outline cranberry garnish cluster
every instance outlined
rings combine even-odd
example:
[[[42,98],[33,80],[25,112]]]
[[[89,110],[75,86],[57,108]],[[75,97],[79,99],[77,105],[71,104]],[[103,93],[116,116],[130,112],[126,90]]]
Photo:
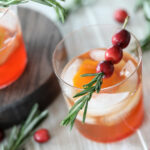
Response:
[[[105,60],[100,62],[97,66],[96,69],[96,73],[92,74],[94,73],[85,74],[81,75],[82,77],[93,76],[93,79],[87,84],[83,85],[83,90],[72,97],[75,98],[79,97],[79,98],[72,107],[69,111],[68,115],[62,120],[61,125],[66,126],[69,124],[70,124],[70,126],[71,130],[73,126],[76,118],[80,110],[83,110],[83,117],[82,121],[84,124],[85,120],[88,106],[88,103],[90,100],[94,92],[99,93],[101,89],[101,86],[103,82],[103,78],[107,78],[111,76],[113,74],[114,70],[114,64],[116,64],[120,62],[123,56],[123,48],[127,47],[130,41],[130,33],[126,30],[124,29],[128,21],[128,16],[123,26],[123,29],[119,32],[115,34],[112,38],[112,47],[106,50],[105,55]]]
[[[105,53],[105,61],[101,61],[97,66],[96,71],[98,73],[103,72],[104,74],[103,78],[107,78],[111,76],[113,74],[114,70],[114,64],[116,64],[120,62],[123,56],[123,49],[127,47],[130,41],[130,33],[126,30],[124,29],[128,21],[128,16],[127,19],[126,19],[122,30],[115,34],[112,38],[112,44],[113,46],[106,50]]]

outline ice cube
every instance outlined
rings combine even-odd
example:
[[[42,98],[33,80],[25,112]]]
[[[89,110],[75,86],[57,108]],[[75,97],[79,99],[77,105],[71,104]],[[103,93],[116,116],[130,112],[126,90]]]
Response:
[[[136,67],[134,63],[130,60],[128,60],[120,72],[121,77],[122,76],[124,76],[122,75],[127,76],[125,77],[129,79],[125,79],[127,80],[117,88],[118,93],[119,92],[123,92],[128,91],[132,92],[136,90],[136,87],[138,83],[138,73],[133,71],[137,70],[136,69]],[[135,72],[134,73],[134,74],[131,73]]]
[[[67,83],[71,85],[73,85],[73,79],[75,75],[78,70],[78,69],[80,66],[82,62],[82,60],[80,59],[75,59],[74,61],[68,64],[67,65],[64,69],[61,76],[63,80]]]
[[[120,75],[125,75],[127,77],[132,73],[135,71],[136,67],[131,60],[128,60],[120,72]]]
[[[105,51],[100,49],[93,49],[95,50],[91,50],[90,53],[90,57],[95,60],[97,61],[104,60],[105,56]]]
[[[19,44],[19,41],[18,43],[17,38],[13,38],[15,39],[11,39],[8,44],[7,42],[7,45],[3,45],[6,47],[2,48],[2,50],[0,52],[0,65],[1,65],[6,62],[9,56],[15,51]]]

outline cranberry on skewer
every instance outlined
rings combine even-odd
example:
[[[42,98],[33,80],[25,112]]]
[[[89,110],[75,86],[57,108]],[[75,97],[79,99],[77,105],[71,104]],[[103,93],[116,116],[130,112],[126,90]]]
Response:
[[[114,46],[118,46],[123,49],[124,48],[126,48],[127,47],[129,43],[131,38],[130,34],[125,28],[128,22],[129,17],[127,16],[124,23],[122,28],[124,29],[121,30],[112,37],[112,43]]]
[[[116,46],[119,46],[121,48],[126,48],[128,45],[130,41],[131,36],[130,35],[130,34],[127,30],[123,29],[122,30],[115,34],[112,38],[112,44]]]
[[[119,9],[115,11],[114,16],[115,20],[120,23],[123,23],[128,15],[127,11],[123,9]]]
[[[113,73],[114,72],[114,68],[113,64],[109,61],[102,61],[97,65],[96,70],[97,73],[103,72],[104,74],[104,76],[102,77],[106,78],[110,77]]]
[[[116,64],[120,62],[123,56],[123,53],[121,48],[117,46],[112,46],[112,47],[106,50],[105,55],[105,60],[110,61],[114,64]]]

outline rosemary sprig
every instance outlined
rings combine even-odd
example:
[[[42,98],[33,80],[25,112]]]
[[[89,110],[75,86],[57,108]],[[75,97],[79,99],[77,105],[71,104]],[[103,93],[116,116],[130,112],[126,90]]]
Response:
[[[137,4],[135,8],[136,12],[138,10],[139,12],[139,10],[143,11],[144,17],[145,15],[145,21],[146,19],[148,29],[147,34],[144,39],[140,41],[141,47],[143,51],[145,51],[150,50],[150,0],[137,0]]]
[[[82,110],[84,107],[83,117],[82,121],[84,124],[86,117],[88,105],[89,100],[91,99],[92,95],[94,92],[99,93],[100,91],[103,80],[104,73],[100,72],[102,73],[88,74],[84,74],[80,76],[84,77],[91,76],[96,76],[87,84],[83,85],[83,90],[72,97],[75,98],[80,97],[79,100],[77,100],[73,106],[69,111],[68,115],[67,116],[61,123],[61,125],[66,126],[70,124],[70,128],[71,130],[73,126],[76,118],[80,110]]]
[[[54,8],[59,19],[63,22],[64,22],[65,18],[66,11],[65,10],[57,0],[0,0],[0,6],[5,7],[11,6],[12,5],[16,5],[29,2],[30,1],[31,1],[45,5],[50,6],[48,7],[52,7]],[[61,0],[59,1],[63,1],[65,0]]]
[[[40,123],[48,116],[48,111],[46,110],[40,113],[38,109],[38,104],[35,104],[32,109],[28,117],[24,123],[25,124],[22,124],[18,129],[15,125],[13,128],[9,136],[9,138],[7,142],[7,145],[2,145],[0,149],[5,150],[19,150],[20,148],[32,134],[34,130],[39,124]]]

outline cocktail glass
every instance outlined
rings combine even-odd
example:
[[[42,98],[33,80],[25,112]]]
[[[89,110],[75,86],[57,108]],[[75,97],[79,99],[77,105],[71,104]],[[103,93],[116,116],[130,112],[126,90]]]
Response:
[[[120,68],[118,73],[126,77],[121,81],[116,84],[112,84],[106,88],[102,88],[100,93],[96,95],[96,99],[94,94],[89,102],[88,109],[85,123],[82,123],[82,119],[83,111],[81,110],[77,117],[75,123],[77,128],[81,134],[90,139],[95,141],[100,142],[106,143],[113,142],[123,139],[135,132],[138,127],[142,124],[144,111],[143,108],[142,78],[142,54],[141,49],[139,43],[133,34],[131,32],[131,40],[129,45],[124,51],[124,63],[122,60],[116,68],[120,67]],[[92,52],[99,49],[100,53],[93,53],[94,59],[102,57],[104,60],[104,50],[112,45],[111,42],[111,38],[118,29],[114,26],[110,25],[95,25],[83,28],[70,34],[61,41],[57,46],[54,52],[53,57],[53,64],[54,70],[59,80],[65,100],[69,109],[74,105],[75,101],[73,97],[75,94],[82,90],[82,89],[75,87],[70,81],[76,72],[77,70],[75,64],[70,67],[70,66],[75,59],[82,54],[90,50]],[[112,80],[120,80],[115,78]]]

